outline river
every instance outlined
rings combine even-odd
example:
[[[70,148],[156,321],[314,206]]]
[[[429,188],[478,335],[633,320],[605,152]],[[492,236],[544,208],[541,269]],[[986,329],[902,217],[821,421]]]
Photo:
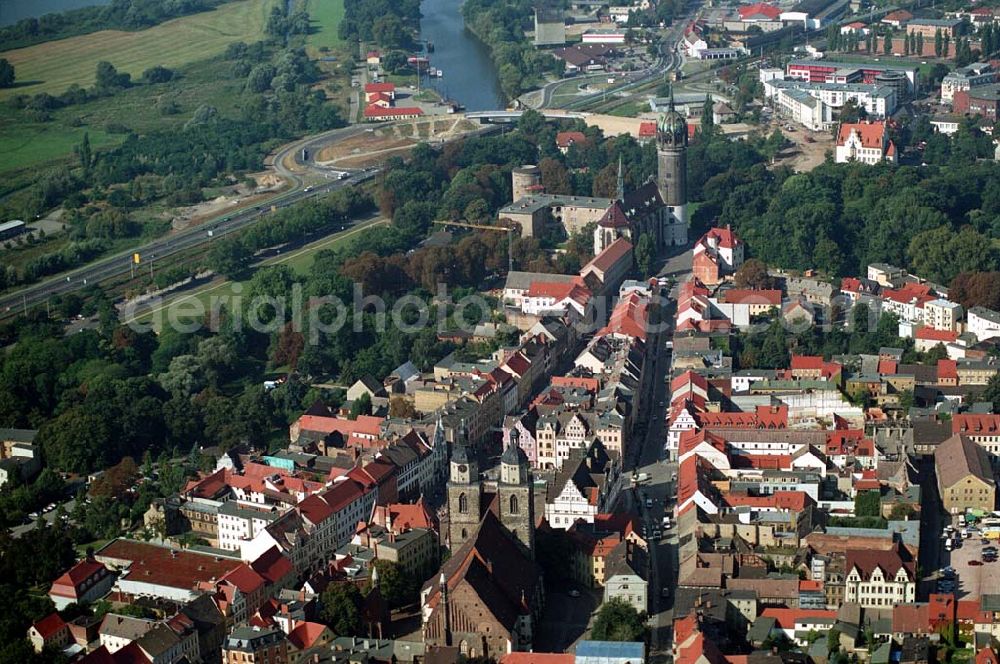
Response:
[[[0,0],[0,26],[10,25],[22,19],[32,17],[39,17],[45,14],[70,10],[88,6],[109,4],[110,0]]]
[[[460,102],[470,111],[504,108],[506,104],[487,47],[465,28],[461,12],[462,0],[422,0],[421,39],[434,43],[435,51],[429,55],[432,68],[443,70],[443,78],[430,80],[430,85],[446,97]]]

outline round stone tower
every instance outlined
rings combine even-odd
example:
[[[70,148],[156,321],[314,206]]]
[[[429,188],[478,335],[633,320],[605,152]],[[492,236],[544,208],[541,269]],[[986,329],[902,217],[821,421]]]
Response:
[[[512,170],[512,203],[535,192],[541,185],[541,172],[537,165],[526,165]]]

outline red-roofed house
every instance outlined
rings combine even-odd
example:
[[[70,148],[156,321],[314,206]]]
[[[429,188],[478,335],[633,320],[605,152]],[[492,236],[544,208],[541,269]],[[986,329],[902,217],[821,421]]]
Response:
[[[575,144],[581,144],[586,140],[586,136],[583,132],[575,131],[563,131],[557,133],[556,140],[556,145],[563,154],[567,153],[570,147]]]
[[[90,557],[79,562],[54,581],[48,594],[59,611],[72,603],[93,602],[107,594],[114,584],[116,576],[106,567]]]
[[[984,448],[995,457],[1000,455],[1000,414],[989,414],[962,413],[952,416],[952,429],[953,433],[962,435]]]
[[[738,9],[740,19],[745,22],[763,22],[776,21],[780,18],[781,10],[777,7],[763,2],[759,2],[751,5],[740,6]]]
[[[805,356],[792,354],[790,366],[792,377],[799,380],[831,380],[838,382],[842,372],[842,365],[836,362],[827,362],[820,356]]]
[[[620,300],[613,310],[609,319],[608,325],[599,332],[597,336],[610,336],[616,339],[633,339],[637,338],[645,341],[647,336],[647,327],[648,319],[647,302],[645,297],[634,291]]]
[[[69,644],[71,637],[69,626],[60,616],[57,612],[53,612],[44,618],[32,624],[27,633],[28,637],[36,653],[40,652],[47,647],[59,649]]]
[[[367,447],[379,439],[381,435],[382,418],[360,414],[355,420],[331,416],[304,414],[289,427],[290,442],[304,446],[310,442],[316,442],[319,447],[319,454],[326,454],[326,447]],[[279,472],[274,468],[268,466],[271,472]]]
[[[544,312],[560,312],[564,314],[571,309],[582,316],[592,296],[591,292],[579,279],[569,282],[563,282],[533,281],[523,296],[521,308],[523,314],[538,315]]]
[[[586,279],[588,275],[594,275],[603,286],[603,293],[615,293],[624,279],[631,270],[633,265],[633,246],[626,238],[619,237],[598,254],[586,265],[581,269],[580,274],[582,278]]]
[[[397,120],[415,119],[423,116],[424,113],[422,109],[415,107],[391,107],[385,108],[377,104],[370,104],[365,107],[364,112],[365,121],[374,122]]]
[[[370,103],[377,95],[383,94],[388,96],[391,100],[395,100],[395,86],[393,83],[383,82],[377,83],[367,83],[364,88],[366,103]]]
[[[958,342],[958,333],[954,331],[944,330],[940,330],[925,326],[923,326],[914,331],[914,346],[917,351],[922,352],[926,352],[940,344],[948,345]]]
[[[656,136],[656,121],[646,121],[640,123],[638,134],[638,139],[641,141],[653,140]]]
[[[901,9],[890,12],[881,19],[882,24],[891,26],[895,28],[903,28],[909,21],[913,19],[913,14],[905,9]]]
[[[944,386],[957,386],[958,382],[957,361],[953,360],[939,359],[937,365],[937,384]]]
[[[985,647],[976,654],[975,660],[975,664],[1000,664],[1000,656],[998,656],[997,651],[990,647]]]
[[[929,285],[908,282],[897,289],[883,289],[882,293],[883,303],[883,311],[888,311],[894,313],[904,321],[913,322],[922,322],[924,305],[935,299]]]
[[[842,123],[839,128],[835,159],[836,163],[846,163],[852,161],[873,165],[885,161],[895,164],[897,160],[896,149],[892,141],[888,137],[886,122],[859,122],[857,123]]]
[[[287,638],[292,662],[296,659],[294,653],[315,647],[327,646],[335,637],[334,633],[325,624],[305,621],[298,624],[288,634]]]
[[[744,245],[741,239],[728,227],[723,228],[717,227],[711,229],[700,238],[693,248],[693,272],[695,279],[708,286],[718,285],[726,274],[732,274],[742,265],[744,258]]]

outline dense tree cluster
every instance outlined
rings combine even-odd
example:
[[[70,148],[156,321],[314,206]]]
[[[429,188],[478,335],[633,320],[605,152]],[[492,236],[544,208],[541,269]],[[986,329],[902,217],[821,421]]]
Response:
[[[58,13],[49,13],[37,18],[26,18],[0,30],[0,50],[7,50],[67,37],[109,29],[136,30],[147,28],[173,18],[212,9],[226,0],[113,0],[106,5],[89,7]]]
[[[492,60],[497,70],[501,87],[505,95],[512,99],[536,85],[545,73],[561,73],[565,64],[544,51],[534,48],[524,36],[525,28],[531,24],[534,7],[532,0],[467,0],[462,6],[462,11],[467,27],[490,48]]]
[[[627,642],[644,641],[648,631],[646,623],[646,614],[638,612],[634,607],[622,598],[615,597],[601,605],[594,622],[591,634],[592,639],[600,641],[622,641]]]
[[[926,154],[927,168],[825,164],[808,173],[793,174],[785,169],[767,169],[751,145],[733,147],[712,139],[693,145],[690,157],[693,198],[705,200],[697,215],[733,226],[747,242],[754,255],[770,265],[793,269],[817,268],[832,276],[863,274],[866,264],[884,262],[907,267],[924,277],[946,283],[959,273],[997,269],[997,254],[989,248],[992,240],[1000,237],[1000,186],[996,185],[999,166],[994,161],[977,161],[988,143],[977,129],[965,125],[952,139],[939,134],[934,140],[942,145],[940,158]],[[732,159],[727,168],[712,152],[722,149],[730,152]],[[930,141],[925,152],[932,153]],[[911,131],[919,137],[919,127]]]
[[[420,0],[344,0],[345,15],[339,26],[339,35],[343,40],[374,42],[384,48],[410,48],[413,44],[412,34],[419,27],[420,11]]]

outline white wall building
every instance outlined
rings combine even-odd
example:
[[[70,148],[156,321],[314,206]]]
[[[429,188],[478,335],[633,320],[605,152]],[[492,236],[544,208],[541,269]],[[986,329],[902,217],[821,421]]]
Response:
[[[928,302],[924,304],[923,321],[926,326],[939,330],[953,331],[957,330],[959,322],[963,314],[963,310],[960,304],[939,298]]]
[[[1000,337],[1000,313],[981,307],[973,307],[968,311],[966,330],[975,335],[978,340],[982,341],[996,337]]]

